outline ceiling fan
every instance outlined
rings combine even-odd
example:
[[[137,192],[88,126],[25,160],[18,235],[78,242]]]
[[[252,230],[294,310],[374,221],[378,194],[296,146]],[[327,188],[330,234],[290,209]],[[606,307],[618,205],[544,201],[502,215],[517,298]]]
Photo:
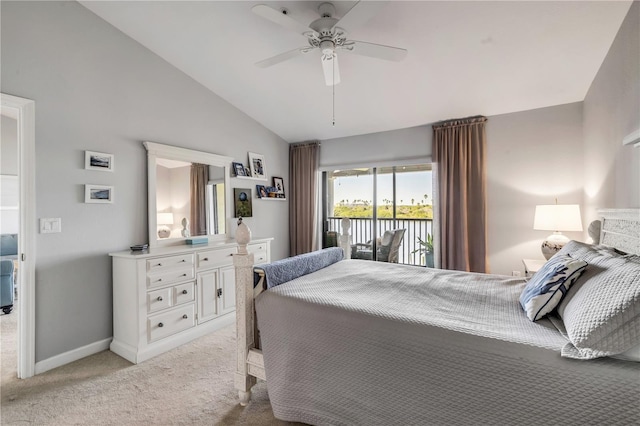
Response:
[[[277,10],[265,5],[256,5],[251,10],[258,15],[304,36],[308,39],[308,45],[288,51],[256,63],[258,67],[265,68],[317,49],[321,51],[321,59],[326,85],[330,86],[338,84],[340,80],[337,51],[338,50],[391,61],[400,61],[408,54],[406,49],[347,39],[345,28],[354,28],[366,22],[380,11],[386,2],[377,2],[359,1],[341,18],[335,18],[335,8],[333,4],[326,2],[319,5],[318,10],[320,17],[306,26],[290,17],[286,9]]]

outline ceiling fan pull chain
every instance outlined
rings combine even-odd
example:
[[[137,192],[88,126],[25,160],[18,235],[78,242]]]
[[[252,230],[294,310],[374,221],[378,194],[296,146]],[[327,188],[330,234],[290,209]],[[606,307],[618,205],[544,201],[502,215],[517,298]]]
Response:
[[[333,74],[332,79],[334,84],[332,86],[332,126],[335,127],[335,54],[334,52],[334,57],[332,60],[332,70]]]

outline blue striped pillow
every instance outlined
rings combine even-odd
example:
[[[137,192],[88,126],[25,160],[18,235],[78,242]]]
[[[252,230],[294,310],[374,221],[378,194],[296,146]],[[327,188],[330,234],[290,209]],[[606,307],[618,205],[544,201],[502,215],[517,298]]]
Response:
[[[526,314],[530,320],[535,321],[545,316],[556,308],[570,287],[578,278],[583,273],[587,266],[587,262],[578,259],[574,259],[567,255],[556,254],[547,262],[543,266],[528,282],[520,296],[520,303]]]

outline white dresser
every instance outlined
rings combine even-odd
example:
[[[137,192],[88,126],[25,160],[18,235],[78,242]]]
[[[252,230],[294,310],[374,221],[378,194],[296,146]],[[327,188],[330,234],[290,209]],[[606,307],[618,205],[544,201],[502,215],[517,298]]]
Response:
[[[218,329],[235,321],[235,273],[232,256],[237,252],[237,243],[233,242],[191,246],[185,245],[155,248],[140,253],[129,251],[110,253],[113,259],[113,340],[109,349],[133,363],[138,363]],[[270,243],[272,238],[253,239],[248,248],[254,255],[256,264],[270,262]]]

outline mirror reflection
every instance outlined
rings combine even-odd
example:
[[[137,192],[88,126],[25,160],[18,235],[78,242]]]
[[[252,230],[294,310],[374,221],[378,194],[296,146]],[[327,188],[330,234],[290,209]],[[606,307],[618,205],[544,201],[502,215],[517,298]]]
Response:
[[[225,168],[216,166],[158,157],[156,161],[156,191],[157,239],[162,240],[194,236],[217,235],[225,234]]]

